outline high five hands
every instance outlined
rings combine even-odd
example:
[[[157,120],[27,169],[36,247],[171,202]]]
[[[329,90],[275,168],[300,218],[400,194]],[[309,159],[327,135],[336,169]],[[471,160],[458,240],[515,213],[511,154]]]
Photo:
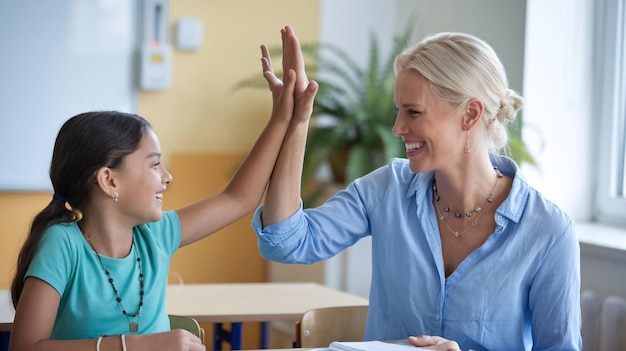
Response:
[[[310,118],[312,111],[314,98],[318,90],[318,86],[316,82],[308,79],[305,69],[304,59],[302,53],[299,41],[295,34],[293,29],[289,26],[285,26],[281,31],[283,58],[282,56],[283,81],[277,78],[274,72],[268,48],[264,45],[261,45],[263,74],[270,88],[275,106],[284,90],[287,94],[291,89],[291,74],[295,75],[295,84],[293,88],[294,105],[293,118],[304,120]]]

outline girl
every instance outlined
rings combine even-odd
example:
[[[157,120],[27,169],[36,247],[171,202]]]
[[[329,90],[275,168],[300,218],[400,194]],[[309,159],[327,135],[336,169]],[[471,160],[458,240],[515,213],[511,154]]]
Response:
[[[180,210],[162,212],[162,195],[173,178],[160,162],[161,151],[158,138],[146,120],[136,115],[111,111],[82,113],[69,119],[60,129],[54,147],[50,171],[54,194],[48,206],[35,217],[29,234],[19,255],[17,270],[11,290],[16,312],[10,343],[11,351],[58,350],[204,350],[201,340],[184,330],[170,331],[165,299],[169,262],[176,249],[206,237],[254,210],[263,195],[292,116],[305,120],[310,117],[313,99],[317,90],[316,83],[307,81],[299,42],[290,26],[282,29],[284,84],[274,76],[266,47],[262,46],[264,75],[272,87],[279,87],[282,93],[273,95],[274,105],[270,120],[245,160],[223,191]]]

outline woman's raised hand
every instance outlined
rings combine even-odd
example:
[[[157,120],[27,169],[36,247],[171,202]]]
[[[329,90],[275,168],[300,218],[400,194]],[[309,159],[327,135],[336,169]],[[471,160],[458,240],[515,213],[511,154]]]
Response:
[[[293,92],[295,103],[294,115],[303,119],[308,119],[311,115],[314,98],[318,88],[317,83],[308,79],[305,69],[304,59],[299,41],[290,25],[281,29],[282,47],[282,55],[283,81],[290,70],[294,72],[296,80]],[[274,73],[270,55],[268,48],[264,45],[261,45],[263,74],[272,92],[273,101],[275,106],[283,91],[284,83]]]

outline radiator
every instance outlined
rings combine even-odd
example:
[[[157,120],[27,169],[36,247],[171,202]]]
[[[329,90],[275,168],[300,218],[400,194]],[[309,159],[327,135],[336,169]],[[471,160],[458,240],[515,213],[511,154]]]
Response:
[[[619,296],[606,296],[593,291],[583,291],[581,295],[582,325],[583,351],[626,351],[626,298]]]

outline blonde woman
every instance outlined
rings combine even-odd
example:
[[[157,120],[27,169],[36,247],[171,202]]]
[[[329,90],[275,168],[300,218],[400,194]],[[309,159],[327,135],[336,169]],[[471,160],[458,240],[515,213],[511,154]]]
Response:
[[[264,205],[257,210],[253,221],[263,258],[287,263],[311,263],[330,258],[367,235],[372,237],[372,281],[365,339],[390,340],[406,338],[416,346],[439,350],[579,350],[581,346],[579,248],[571,218],[529,185],[514,162],[498,153],[507,143],[506,124],[514,120],[523,98],[509,88],[504,68],[493,49],[483,40],[464,33],[441,33],[427,37],[414,46],[408,48],[396,58],[395,104],[398,110],[393,132],[405,142],[407,159],[393,159],[386,165],[356,180],[317,208],[302,209],[300,187],[306,128],[305,124],[288,132],[269,186]]]

